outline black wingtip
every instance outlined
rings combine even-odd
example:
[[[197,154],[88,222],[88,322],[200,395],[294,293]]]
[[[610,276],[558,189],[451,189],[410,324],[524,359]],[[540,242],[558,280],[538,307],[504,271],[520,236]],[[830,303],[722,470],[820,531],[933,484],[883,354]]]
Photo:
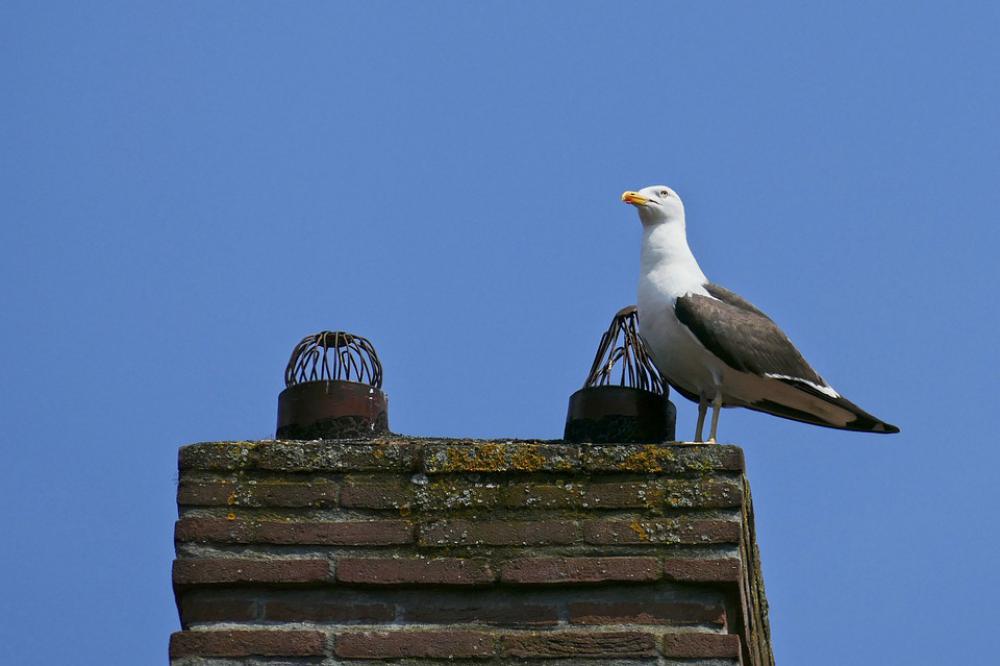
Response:
[[[846,429],[862,432],[867,432],[879,434],[892,434],[899,433],[900,429],[896,426],[879,420],[864,413],[848,424]]]

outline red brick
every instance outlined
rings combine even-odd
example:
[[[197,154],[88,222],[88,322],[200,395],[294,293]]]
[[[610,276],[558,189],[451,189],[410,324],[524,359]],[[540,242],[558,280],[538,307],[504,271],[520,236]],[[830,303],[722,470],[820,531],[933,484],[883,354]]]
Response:
[[[173,582],[178,585],[190,585],[246,583],[319,583],[327,580],[329,567],[328,560],[312,559],[283,559],[261,560],[229,558],[177,559],[173,567]]]
[[[585,522],[583,527],[585,542],[593,544],[692,544],[739,543],[741,535],[740,523],[734,521],[693,519],[591,520]]]
[[[398,479],[387,479],[361,478],[352,480],[345,484],[341,490],[340,503],[343,507],[354,508],[379,509],[398,509],[412,504],[413,498],[413,484],[406,480]]]
[[[427,546],[466,545],[534,545],[569,544],[578,540],[578,528],[574,523],[563,521],[483,521],[451,520],[423,525],[420,529],[420,544]]]
[[[651,657],[656,656],[655,642],[653,635],[636,632],[598,632],[592,633],[570,632],[554,632],[539,634],[511,634],[502,636],[502,654],[507,657],[526,658],[598,658],[613,659]]]
[[[377,585],[437,584],[442,585],[480,585],[492,583],[495,579],[495,575],[491,569],[488,561],[458,558],[412,559],[384,558],[345,558],[337,561],[336,570],[336,577],[339,582],[347,583]]]
[[[180,599],[179,610],[182,625],[186,627],[191,623],[212,622],[249,622],[255,620],[257,616],[256,602],[253,598],[225,596],[209,596],[200,594],[183,594]]]
[[[647,482],[600,482],[590,484],[585,491],[583,502],[588,508],[616,508],[620,509],[635,508],[645,508],[655,506],[662,493],[655,485]]]
[[[178,504],[200,506],[283,507],[319,507],[335,505],[337,497],[337,484],[324,480],[317,480],[306,482],[276,481],[272,480],[266,481],[233,483],[229,481],[203,481],[182,479],[178,489]]]
[[[521,584],[573,584],[615,581],[643,582],[658,580],[661,575],[661,568],[658,561],[651,557],[556,557],[554,558],[521,558],[507,562],[501,569],[501,580],[506,583]]]
[[[182,479],[178,485],[177,502],[180,505],[207,506],[225,506],[235,500],[235,485],[229,482],[219,481],[193,481]]]
[[[213,518],[183,518],[175,523],[175,540],[179,542],[215,542],[238,543],[251,543],[253,539],[253,530],[251,525],[242,521]]]
[[[727,480],[723,481],[708,479],[664,479],[663,484],[664,493],[663,502],[666,507],[673,508],[728,508],[741,506],[743,501],[743,485],[736,480]]]
[[[693,659],[716,658],[738,658],[740,654],[740,640],[738,635],[686,632],[682,633],[668,633],[663,636],[662,645],[662,654],[666,657]]]
[[[335,640],[335,653],[338,657],[359,659],[430,658],[446,659],[455,658],[482,658],[491,657],[494,652],[493,638],[488,634],[479,632],[459,631],[422,631],[403,630],[390,632],[364,632],[339,634]]]
[[[656,508],[662,504],[666,496],[665,490],[654,482],[644,481],[601,481],[588,484],[578,482],[561,485],[538,483],[523,483],[513,484],[504,489],[504,502],[506,506],[514,508],[577,508],[600,509]],[[698,482],[689,480],[678,480],[693,489]]]
[[[502,488],[502,498],[505,506],[513,508],[571,508],[580,505],[583,489],[580,483],[560,485],[537,483],[516,483]]]
[[[423,512],[449,512],[468,507],[491,508],[499,505],[501,501],[501,487],[496,482],[474,480],[467,477],[431,477],[430,481],[417,492],[417,505]]]
[[[281,544],[313,544],[355,546],[404,544],[413,542],[413,529],[410,523],[400,520],[383,520],[379,521],[336,522],[310,522],[306,523],[286,522],[261,522],[258,528],[256,538],[258,542]]]
[[[741,570],[740,562],[737,558],[714,559],[680,559],[674,558],[665,560],[664,571],[667,579],[678,582],[715,583],[734,583],[739,581]]]
[[[241,486],[241,492],[237,493],[239,507],[245,500],[248,506],[277,507],[323,507],[336,505],[338,488],[336,483],[317,480],[308,482],[267,482]]]
[[[671,602],[635,601],[637,602],[573,602],[569,604],[569,619],[572,624],[602,625],[633,624],[664,624],[669,625],[708,624],[725,626],[725,611],[723,607],[693,603]]]
[[[473,624],[477,623],[510,626],[539,626],[556,625],[558,621],[558,608],[554,605],[507,603],[488,601],[480,604],[472,603],[458,605],[446,603],[431,598],[426,600],[426,604],[403,609],[403,618],[404,622],[423,624]]]
[[[263,521],[253,524],[247,521],[216,518],[185,518],[178,521],[175,531],[175,540],[181,541],[236,543],[303,544],[358,546],[388,545],[409,543],[413,542],[413,529],[410,523],[400,520],[329,522],[289,522]]]
[[[385,623],[393,621],[395,617],[395,607],[384,603],[371,603],[331,598],[324,599],[296,599],[292,601],[267,600],[264,604],[263,616],[266,621],[289,622],[321,622],[344,623]]]
[[[170,659],[201,656],[206,657],[235,657],[268,656],[293,657],[298,656],[324,656],[326,652],[326,634],[315,631],[250,630],[231,630],[227,631],[186,631],[174,633],[170,641]]]

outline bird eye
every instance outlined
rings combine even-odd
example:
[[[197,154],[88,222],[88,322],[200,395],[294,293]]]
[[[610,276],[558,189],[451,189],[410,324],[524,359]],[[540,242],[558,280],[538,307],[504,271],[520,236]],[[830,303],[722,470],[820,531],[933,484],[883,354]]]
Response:
[[[666,197],[670,194],[668,190],[664,189],[659,192],[659,195],[662,197]]]

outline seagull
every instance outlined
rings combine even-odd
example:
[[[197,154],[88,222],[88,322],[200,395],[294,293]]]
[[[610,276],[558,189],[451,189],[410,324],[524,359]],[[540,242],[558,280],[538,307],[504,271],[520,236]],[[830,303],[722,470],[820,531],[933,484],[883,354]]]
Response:
[[[674,190],[665,186],[650,186],[638,191],[624,191],[621,200],[636,207],[643,227],[638,303],[639,331],[657,368],[681,395],[699,404],[695,440],[701,443],[708,406],[714,407],[708,442],[716,442],[719,416],[722,407],[742,407],[801,422],[833,428],[874,433],[897,433],[900,429],[878,419],[837,393],[807,362],[785,334],[764,312],[730,290],[709,282],[687,244],[684,204]]]

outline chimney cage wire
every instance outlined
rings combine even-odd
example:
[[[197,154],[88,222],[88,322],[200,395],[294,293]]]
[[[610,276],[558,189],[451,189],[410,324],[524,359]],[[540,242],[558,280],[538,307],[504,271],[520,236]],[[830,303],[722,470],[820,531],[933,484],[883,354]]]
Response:
[[[382,389],[382,366],[374,347],[370,341],[364,337],[341,331],[324,331],[303,338],[294,349],[285,370],[285,383],[287,387],[302,383],[316,381],[349,381],[367,384],[377,389]]]
[[[663,395],[667,382],[653,363],[638,332],[637,306],[632,305],[621,309],[615,316],[607,331],[603,334],[590,372],[584,384],[584,388],[616,385],[644,390]]]

